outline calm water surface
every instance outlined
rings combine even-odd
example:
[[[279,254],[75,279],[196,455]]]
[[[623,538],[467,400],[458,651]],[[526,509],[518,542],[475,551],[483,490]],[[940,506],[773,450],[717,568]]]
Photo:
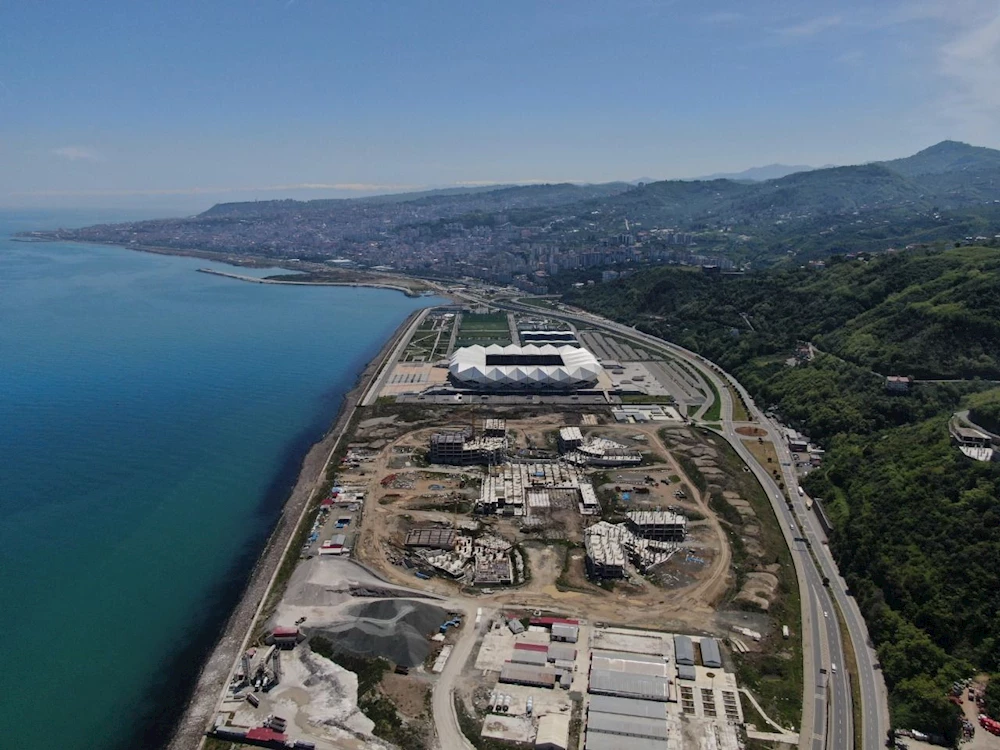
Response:
[[[435,302],[377,289],[287,287],[244,283],[194,272],[199,267],[232,268],[196,259],[166,257],[97,246],[13,242],[12,231],[136,217],[0,212],[0,623],[3,629],[3,697],[0,701],[0,748],[154,748],[166,738],[206,653],[228,614],[296,476],[301,458],[328,426],[361,369],[411,311]]]

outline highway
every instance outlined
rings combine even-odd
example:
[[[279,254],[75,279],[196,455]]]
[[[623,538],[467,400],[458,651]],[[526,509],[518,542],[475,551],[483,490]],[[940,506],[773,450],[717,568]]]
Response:
[[[800,731],[800,748],[815,750],[851,750],[854,746],[852,698],[838,623],[831,593],[840,606],[857,660],[861,694],[862,746],[865,750],[882,747],[888,726],[887,696],[881,673],[874,669],[875,656],[868,644],[867,628],[854,600],[847,595],[846,585],[838,573],[817,518],[812,511],[807,511],[797,492],[798,482],[791,459],[779,430],[761,413],[745,389],[730,375],[692,351],[629,327],[589,313],[545,310],[544,315],[609,331],[653,347],[696,366],[699,372],[713,380],[722,400],[721,434],[753,471],[770,498],[795,563],[802,605],[804,676],[803,719]],[[779,454],[784,483],[792,498],[793,509],[789,508],[776,482],[754,459],[734,429],[731,395],[725,383],[731,384],[743,398],[749,414],[770,436]],[[491,303],[498,306],[538,315],[539,309],[512,302]],[[487,300],[471,297],[477,302],[490,304]],[[823,577],[829,578],[829,586],[823,586]],[[818,567],[809,549],[819,561]]]

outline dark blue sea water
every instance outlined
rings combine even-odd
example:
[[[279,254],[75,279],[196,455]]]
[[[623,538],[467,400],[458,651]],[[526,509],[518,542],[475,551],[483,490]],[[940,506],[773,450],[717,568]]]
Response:
[[[217,635],[293,484],[302,456],[327,428],[362,367],[412,310],[435,302],[384,290],[256,285],[194,272],[210,262],[94,246],[13,242],[7,236],[20,229],[81,225],[128,215],[0,213],[0,625],[3,633],[0,696],[0,747],[76,749],[156,747],[157,736],[165,738],[197,674],[199,662]]]

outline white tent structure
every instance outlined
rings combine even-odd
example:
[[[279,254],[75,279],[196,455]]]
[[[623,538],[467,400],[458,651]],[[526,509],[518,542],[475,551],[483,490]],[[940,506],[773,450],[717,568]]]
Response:
[[[451,357],[449,371],[454,383],[466,387],[490,390],[569,390],[591,387],[596,383],[602,367],[591,352],[579,347],[546,345],[507,346],[493,345],[486,347],[475,345],[456,350]]]

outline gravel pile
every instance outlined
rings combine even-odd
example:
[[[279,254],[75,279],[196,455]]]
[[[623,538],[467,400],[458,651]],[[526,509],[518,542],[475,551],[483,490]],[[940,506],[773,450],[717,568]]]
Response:
[[[447,611],[434,605],[407,599],[389,599],[364,602],[350,608],[346,620],[315,630],[315,634],[328,638],[338,650],[366,657],[383,657],[396,664],[412,667],[422,664],[430,650],[429,636],[437,632],[441,624],[449,619]]]

